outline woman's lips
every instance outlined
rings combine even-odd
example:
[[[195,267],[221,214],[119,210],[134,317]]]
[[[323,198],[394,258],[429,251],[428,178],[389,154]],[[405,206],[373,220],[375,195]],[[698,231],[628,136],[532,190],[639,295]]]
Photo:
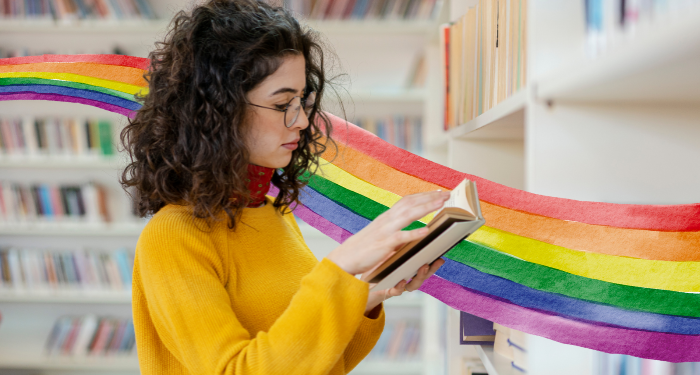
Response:
[[[298,143],[296,142],[292,142],[294,143],[287,143],[282,145],[282,147],[284,147],[290,150],[294,150],[298,147]]]

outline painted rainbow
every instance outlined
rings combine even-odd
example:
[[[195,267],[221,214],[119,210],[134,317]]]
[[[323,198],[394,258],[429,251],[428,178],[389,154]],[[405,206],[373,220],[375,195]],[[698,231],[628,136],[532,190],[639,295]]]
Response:
[[[450,306],[515,329],[561,342],[601,351],[673,362],[700,361],[700,204],[674,205],[629,205],[578,201],[538,195],[511,188],[434,163],[389,144],[368,132],[331,115],[337,149],[330,147],[322,156],[322,169],[317,175],[304,177],[308,184],[295,211],[296,216],[341,243],[406,195],[438,189],[452,189],[465,177],[477,183],[487,225],[446,254],[446,264],[422,286],[422,290]],[[140,107],[133,94],[148,95],[143,75],[148,68],[148,59],[110,55],[45,55],[34,57],[0,59],[0,100],[44,100],[72,102],[90,105],[131,117]],[[430,219],[430,215],[410,225],[407,229],[422,227]]]

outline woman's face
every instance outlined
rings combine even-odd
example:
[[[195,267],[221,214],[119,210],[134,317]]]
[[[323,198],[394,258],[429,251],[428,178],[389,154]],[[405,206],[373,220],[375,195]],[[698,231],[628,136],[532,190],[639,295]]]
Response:
[[[249,131],[244,141],[250,153],[250,163],[261,166],[273,168],[284,168],[290,163],[293,150],[297,149],[301,131],[309,126],[309,122],[303,110],[302,110],[294,124],[287,128],[284,123],[285,116],[284,112],[248,105],[245,125]],[[305,58],[301,55],[287,55],[278,69],[247,94],[248,103],[266,107],[284,109],[293,97],[302,96],[306,84],[305,65]]]

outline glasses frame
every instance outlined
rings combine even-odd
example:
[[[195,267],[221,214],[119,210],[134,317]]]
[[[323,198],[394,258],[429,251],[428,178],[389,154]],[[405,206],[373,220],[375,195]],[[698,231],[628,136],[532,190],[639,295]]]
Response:
[[[286,128],[290,128],[294,124],[298,118],[299,115],[303,110],[308,118],[312,111],[306,114],[306,108],[304,105],[305,101],[312,95],[315,96],[316,92],[314,90],[303,96],[295,96],[286,104],[284,109],[263,106],[248,102],[250,105],[261,108],[274,110],[280,112],[284,112],[284,124]],[[295,118],[291,121],[289,125],[287,125],[287,119],[286,121],[287,112],[291,105],[291,104],[296,98],[300,98],[302,109],[297,113]],[[315,97],[314,98],[314,105],[315,103]]]

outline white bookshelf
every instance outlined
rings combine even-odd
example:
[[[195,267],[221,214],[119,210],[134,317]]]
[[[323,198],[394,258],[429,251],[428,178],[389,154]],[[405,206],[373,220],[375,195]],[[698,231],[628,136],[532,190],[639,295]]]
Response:
[[[303,21],[323,34],[326,44],[331,45],[338,57],[339,68],[331,73],[347,73],[351,80],[340,81],[352,100],[346,109],[349,119],[365,116],[383,116],[397,114],[424,116],[424,130],[433,127],[425,123],[438,120],[429,116],[440,104],[434,93],[439,60],[429,55],[427,85],[425,89],[406,88],[406,81],[417,55],[433,48],[439,19],[433,22],[419,21]],[[102,292],[68,291],[34,292],[0,290],[0,310],[4,316],[0,328],[0,370],[25,371],[42,374],[138,374],[138,363],[135,357],[85,358],[81,359],[45,357],[43,346],[56,319],[65,314],[81,315],[87,313],[130,316],[130,292]],[[73,183],[90,179],[107,186],[110,198],[109,209],[113,216],[111,224],[88,226],[77,223],[34,223],[9,225],[0,223],[0,246],[11,246],[56,249],[69,249],[81,246],[107,250],[124,246],[132,250],[146,221],[131,218],[129,203],[117,181],[118,175],[125,165],[123,154],[113,158],[73,159],[52,157],[31,159],[0,158],[0,173],[3,179],[25,183],[40,181]],[[82,21],[71,24],[6,20],[0,21],[0,47],[17,49],[29,46],[36,51],[53,51],[57,53],[110,53],[115,45],[134,56],[146,57],[153,43],[164,35],[170,16],[184,5],[185,1],[153,0],[156,14],[165,15],[162,20],[117,22],[113,21]],[[439,334],[441,304],[419,291],[386,301],[387,319],[410,318],[421,323],[422,351],[420,360],[393,360],[369,359],[362,362],[351,374],[408,374],[425,375],[442,374],[443,353]],[[5,117],[31,115],[38,116],[89,117],[108,119],[119,129],[126,123],[121,116],[90,107],[69,103],[27,101],[23,102],[0,102],[0,113]],[[334,241],[299,220],[302,234],[311,249],[320,259],[337,246]],[[348,100],[348,95],[342,94],[343,101]]]
[[[696,6],[639,26],[635,33],[610,35],[608,48],[595,55],[587,52],[583,7],[580,1],[562,1],[528,0],[527,86],[476,118],[434,138],[437,146],[445,145],[447,165],[454,169],[479,176],[512,187],[543,195],[590,201],[641,204],[679,204],[700,202],[700,170],[696,167],[700,157],[700,71],[700,9]],[[538,375],[562,374],[597,375],[595,365],[599,352],[529,335],[528,352],[529,374]],[[494,353],[492,347],[478,347],[479,356],[490,375],[518,374],[505,359]],[[447,341],[447,351],[454,357],[461,355],[455,336]],[[451,8],[458,12],[450,17],[454,19],[475,2],[466,0]],[[459,321],[448,320],[447,333],[459,331]],[[449,367],[449,374],[459,374],[459,366]]]

